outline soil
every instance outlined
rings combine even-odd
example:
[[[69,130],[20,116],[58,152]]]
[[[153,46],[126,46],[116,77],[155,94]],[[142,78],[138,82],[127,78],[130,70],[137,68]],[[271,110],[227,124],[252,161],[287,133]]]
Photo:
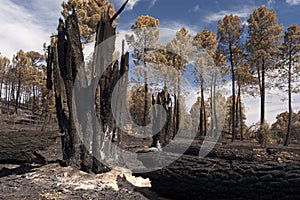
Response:
[[[142,188],[137,187],[128,182],[128,170],[124,169],[114,169],[106,174],[96,175],[90,174],[68,167],[63,167],[60,135],[57,127],[54,123],[50,130],[45,131],[41,131],[41,127],[32,125],[33,126],[16,125],[12,126],[5,123],[1,123],[0,140],[0,199],[10,200],[19,199],[39,199],[46,200],[69,199],[110,199],[117,199],[121,200],[126,199],[135,199],[139,200],[154,199],[162,199],[155,193],[149,190],[148,187]]]
[[[105,174],[96,175],[87,173],[67,167],[63,167],[60,137],[59,130],[55,124],[48,126],[47,131],[41,131],[41,127],[37,125],[28,125],[12,124],[1,123],[0,140],[0,199],[55,199],[144,199],[278,199],[300,199],[300,145],[292,145],[285,147],[278,145],[269,145],[266,149],[254,143],[239,142],[229,143],[221,142],[210,152],[206,158],[198,158],[199,144],[195,143],[174,163],[163,169],[143,174],[135,174],[134,180],[138,175],[150,179],[152,187],[136,187],[128,181],[131,176],[131,172],[125,169],[115,169]],[[121,147],[128,150],[137,151],[148,148],[151,143],[151,138],[137,138],[132,135],[122,136]],[[158,156],[152,160],[173,158],[184,139],[173,149],[169,149],[166,158]],[[143,153],[139,160],[143,161]]]

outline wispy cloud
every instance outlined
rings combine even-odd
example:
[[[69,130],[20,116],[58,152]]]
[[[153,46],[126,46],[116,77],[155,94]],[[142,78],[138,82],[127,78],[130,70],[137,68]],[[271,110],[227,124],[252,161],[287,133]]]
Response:
[[[293,6],[296,5],[300,5],[300,0],[286,0],[286,3]]]
[[[194,12],[199,12],[200,10],[200,6],[197,4],[193,9]]]
[[[135,6],[140,0],[129,0],[129,1],[126,7],[126,10],[133,10],[133,9]],[[126,1],[122,0],[112,0],[112,2],[118,4],[116,5],[120,6]],[[153,6],[155,3],[155,1],[156,0],[151,0],[154,1],[154,2]]]
[[[212,13],[206,16],[204,19],[205,22],[210,23],[218,21],[222,19],[227,15],[231,14],[236,15],[242,18],[245,18],[249,16],[252,12],[254,8],[255,7],[242,7],[242,8],[231,10],[223,10],[216,13]]]
[[[183,23],[182,23],[175,21],[164,21],[166,22],[162,22],[160,26],[160,39],[162,42],[166,42],[171,40],[171,39],[175,37],[177,31],[178,31],[183,27],[187,29],[190,33],[193,37],[194,36],[199,32],[201,27],[197,26],[193,26]]]
[[[276,0],[268,0],[266,6],[271,9],[273,9],[274,5],[276,4]]]
[[[138,0],[130,0],[128,3],[128,9],[131,10],[133,9],[135,5],[140,1]]]
[[[150,4],[150,8],[151,8],[155,5],[158,0],[151,0]]]
[[[149,9],[150,9],[159,1],[157,0],[129,0],[128,4],[127,5],[125,10],[133,10],[136,5],[142,1],[145,2],[147,2],[148,6],[149,4]],[[116,4],[117,6],[121,6],[125,1],[126,0],[111,0],[111,2]]]
[[[59,10],[56,14],[54,7],[59,7],[60,5],[59,1],[57,0],[54,1],[48,0],[41,2],[37,0],[26,1],[27,8],[24,4],[24,1],[12,0],[3,0],[2,4],[0,8],[0,45],[1,43],[0,50],[2,54],[11,58],[20,48],[26,51],[33,50],[37,51],[42,52],[42,44],[49,41],[49,37],[52,32],[55,32],[56,26],[57,21],[59,14]],[[28,4],[35,5],[34,6],[28,6]],[[56,2],[57,6],[53,3]]]

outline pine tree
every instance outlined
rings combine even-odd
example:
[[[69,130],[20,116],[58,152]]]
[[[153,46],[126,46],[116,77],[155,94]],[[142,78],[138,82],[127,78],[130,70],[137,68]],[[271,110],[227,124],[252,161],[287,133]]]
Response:
[[[30,64],[30,59],[28,58],[26,54],[23,50],[19,50],[13,59],[13,63],[15,74],[17,89],[16,87],[16,92],[15,105],[14,112],[17,113],[21,97],[21,90],[23,85],[25,81],[26,75],[31,63]]]
[[[219,43],[220,41],[219,47],[227,58],[230,63],[231,76],[232,82],[232,96],[235,96],[235,83],[236,79],[235,74],[235,70],[238,66],[237,65],[236,56],[239,52],[235,51],[237,50],[240,43],[241,34],[244,28],[243,29],[242,20],[237,16],[231,15],[227,15],[223,18],[224,19],[219,21],[218,26],[218,33]],[[235,114],[233,111],[232,116],[232,141],[234,141],[236,136],[235,129],[236,125]],[[235,110],[236,105],[235,102],[235,98],[233,98],[232,105],[232,110]]]
[[[255,80],[248,66],[247,65],[247,61],[244,59],[246,59],[242,52],[241,53],[241,62],[237,70],[236,69],[237,79],[238,90],[237,99],[237,104],[236,102],[237,107],[236,112],[237,126],[240,133],[241,139],[242,141],[244,138],[243,120],[242,115],[243,104],[242,99],[242,93],[243,93],[251,94],[251,86],[254,85],[253,81]]]
[[[216,48],[218,43],[216,34],[211,31],[207,30],[205,30],[200,33],[199,33],[195,36],[194,41],[198,51],[199,52],[195,61],[196,66],[194,71],[195,81],[196,84],[199,84],[200,88],[200,93],[201,99],[197,102],[200,102],[200,115],[199,133],[201,136],[206,135],[207,131],[207,126],[206,117],[207,115],[204,103],[205,99],[204,94],[205,87],[204,78],[205,72],[206,74],[208,70],[207,68],[213,66],[206,66],[213,64],[212,58],[211,58],[215,53]],[[208,62],[211,61],[211,63]]]
[[[284,146],[287,146],[288,144],[289,137],[291,132],[291,123],[293,111],[292,106],[292,93],[296,91],[294,85],[298,80],[299,82],[300,72],[299,74],[300,66],[299,64],[300,60],[300,54],[299,56],[300,48],[300,29],[299,25],[295,24],[294,24],[290,26],[285,34],[283,44],[281,48],[281,55],[280,68],[280,72],[281,78],[284,83],[288,82],[288,123],[285,141],[284,142]]]
[[[177,72],[176,83],[176,85],[174,85],[174,91],[176,91],[174,95],[175,96],[174,121],[175,128],[174,133],[177,133],[181,125],[182,117],[181,118],[182,113],[181,113],[183,109],[182,108],[181,104],[182,90],[181,83],[182,85],[181,75],[184,70],[185,70],[186,66],[194,55],[195,55],[196,51],[196,49],[194,45],[194,42],[192,37],[187,29],[183,27],[178,31],[176,32],[176,36],[166,45],[167,51],[171,52],[171,56],[168,58],[171,59],[171,64]]]
[[[134,25],[131,26],[131,30],[133,31],[134,35],[126,35],[126,39],[129,45],[134,48],[133,56],[135,65],[142,65],[144,69],[143,77],[144,81],[144,90],[145,96],[144,103],[144,107],[143,126],[147,126],[147,118],[148,114],[149,106],[147,95],[149,91],[148,78],[148,72],[149,68],[148,64],[151,60],[150,50],[151,52],[157,45],[159,37],[159,30],[158,28],[159,24],[159,20],[154,18],[150,16],[141,16],[137,18],[137,19]],[[146,129],[145,131],[145,137],[146,135]]]
[[[212,74],[211,93],[211,97],[212,103],[211,101],[213,116],[213,121],[214,129],[218,131],[220,131],[219,120],[217,119],[221,119],[225,118],[225,113],[222,113],[226,110],[220,106],[222,106],[222,102],[223,96],[216,91],[217,84],[218,85],[223,84],[227,82],[226,77],[229,73],[228,67],[226,64],[226,56],[224,56],[221,50],[217,49],[212,56],[214,63],[214,69],[212,70]]]
[[[278,24],[278,19],[275,11],[270,11],[267,7],[262,6],[252,12],[248,20],[249,26],[248,28],[249,38],[247,41],[247,49],[250,55],[250,60],[251,66],[257,74],[258,81],[260,94],[260,101],[261,111],[260,124],[262,128],[265,121],[265,92],[267,85],[266,78],[267,72],[272,70],[274,68],[274,64],[277,58],[279,53],[279,49],[281,41],[283,26]],[[260,145],[265,141],[259,141]]]
[[[45,78],[45,74],[44,72],[45,66],[41,63],[44,62],[44,56],[39,53],[34,51],[26,52],[26,56],[30,59],[31,63],[31,65],[28,72],[28,84],[30,84],[29,89],[32,96],[31,99],[31,110],[34,115],[35,111],[39,109],[39,104],[40,106],[39,100],[39,96],[42,92],[43,87],[45,87],[45,82],[44,84]]]

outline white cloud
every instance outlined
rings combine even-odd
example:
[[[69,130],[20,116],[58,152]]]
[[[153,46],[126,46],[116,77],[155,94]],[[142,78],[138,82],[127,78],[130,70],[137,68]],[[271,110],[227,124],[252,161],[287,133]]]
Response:
[[[286,0],[286,3],[293,6],[294,5],[300,5],[300,0]]]
[[[37,0],[33,0],[29,2],[25,2],[36,6],[27,8],[20,3],[16,4],[11,0],[3,0],[2,5],[0,8],[0,42],[1,44],[0,48],[0,52],[5,56],[12,58],[12,55],[16,53],[20,49],[27,51],[32,50],[42,52],[42,46],[44,42],[49,42],[51,33],[55,31],[56,28],[54,24],[58,22],[58,14],[55,13],[54,7],[58,8],[60,4],[58,0],[54,1],[48,0],[41,2]],[[55,1],[58,6],[54,3]]]
[[[268,0],[267,3],[267,7],[271,9],[273,9],[274,5],[276,4],[276,0]]]
[[[150,4],[150,8],[151,8],[156,4],[157,0],[151,0]]]
[[[167,42],[174,38],[176,34],[176,32],[180,30],[183,26],[184,27],[189,31],[192,36],[195,36],[199,31],[199,27],[195,27],[182,23],[181,23],[174,21],[168,21],[166,22],[162,22],[160,26],[160,41],[163,42]]]
[[[216,13],[212,13],[206,16],[204,19],[205,22],[210,23],[218,21],[222,19],[227,15],[231,14],[239,16],[241,18],[245,18],[249,16],[252,12],[254,7],[243,7],[243,8],[232,10],[223,10]]]
[[[199,12],[200,10],[200,6],[197,4],[193,9],[194,12]]]
[[[266,106],[265,104],[266,112],[266,118],[267,122],[271,124],[275,122],[276,120],[276,116],[279,114],[288,110],[287,104],[287,100],[283,101],[282,98],[284,98],[280,95],[283,91],[275,90],[271,90],[271,91],[266,97]],[[257,97],[248,97],[243,99],[246,107],[246,115],[247,117],[246,124],[249,125],[259,122],[260,116],[260,99]],[[293,110],[295,111],[299,111],[300,109],[300,102],[295,100],[300,98],[300,94],[294,94],[292,104],[293,102]]]
[[[126,7],[126,10],[133,10],[134,6],[141,0],[129,0],[129,1]],[[116,5],[120,6],[126,1],[124,0],[114,0],[111,2],[118,4]],[[153,0],[152,0],[153,5],[155,4],[155,0]],[[117,7],[116,9],[118,9]],[[154,4],[153,2],[154,1]]]
[[[133,10],[136,5],[140,2],[143,1],[149,2],[151,3],[147,5],[150,5],[149,8],[150,9],[156,4],[158,0],[129,0],[128,4],[127,5],[125,10]],[[126,1],[124,0],[111,0],[111,2],[117,4],[115,5],[120,6]],[[117,7],[115,8],[118,9]]]
[[[129,0],[128,5],[128,9],[131,10],[133,9],[135,5],[140,1],[138,0]]]

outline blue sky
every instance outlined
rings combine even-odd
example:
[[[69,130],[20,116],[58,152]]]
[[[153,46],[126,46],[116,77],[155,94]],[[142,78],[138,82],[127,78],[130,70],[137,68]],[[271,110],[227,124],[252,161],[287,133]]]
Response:
[[[287,27],[293,23],[299,23],[300,19],[300,0],[265,0],[261,1],[255,0],[249,0],[245,1],[237,0],[189,0],[185,1],[181,0],[130,0],[129,5],[119,21],[119,30],[127,30],[139,15],[150,15],[160,19],[161,27],[174,30],[175,31],[179,29],[183,26],[187,27],[193,34],[207,28],[216,32],[217,26],[217,21],[222,18],[227,14],[232,13],[238,15],[245,21],[254,8],[264,5],[277,11],[280,23]],[[61,4],[62,0],[2,0],[0,11],[0,50],[1,54],[10,57],[19,49],[41,51],[43,42],[49,42],[49,35],[56,32],[57,21],[60,16]],[[112,0],[118,9],[124,0]]]
[[[240,16],[245,23],[249,15],[256,8],[262,5],[266,6],[272,10],[276,10],[279,19],[279,23],[287,27],[294,23],[300,24],[300,0],[264,0],[260,1],[256,0],[168,0],[130,0],[129,5],[118,21],[119,25],[118,30],[123,33],[130,29],[131,24],[133,24],[136,18],[141,15],[150,15],[159,19],[161,24],[160,26],[164,30],[160,33],[169,37],[182,27],[185,27],[194,35],[204,29],[214,30],[216,33],[218,20],[222,19],[227,14],[234,14]],[[51,33],[56,33],[56,29],[60,15],[62,0],[1,0],[0,15],[0,51],[2,55],[11,58],[20,48],[26,51],[33,50],[42,52],[44,42],[49,43]],[[267,121],[274,122],[276,115],[286,109],[286,103],[281,101],[282,96],[272,94],[280,94],[280,91],[274,91],[267,95],[267,101],[272,103],[267,104]],[[259,120],[259,98],[246,99],[248,109],[247,114],[249,125]],[[296,95],[294,101],[296,110],[300,110],[300,95]],[[118,9],[125,0],[112,0],[112,1]]]

